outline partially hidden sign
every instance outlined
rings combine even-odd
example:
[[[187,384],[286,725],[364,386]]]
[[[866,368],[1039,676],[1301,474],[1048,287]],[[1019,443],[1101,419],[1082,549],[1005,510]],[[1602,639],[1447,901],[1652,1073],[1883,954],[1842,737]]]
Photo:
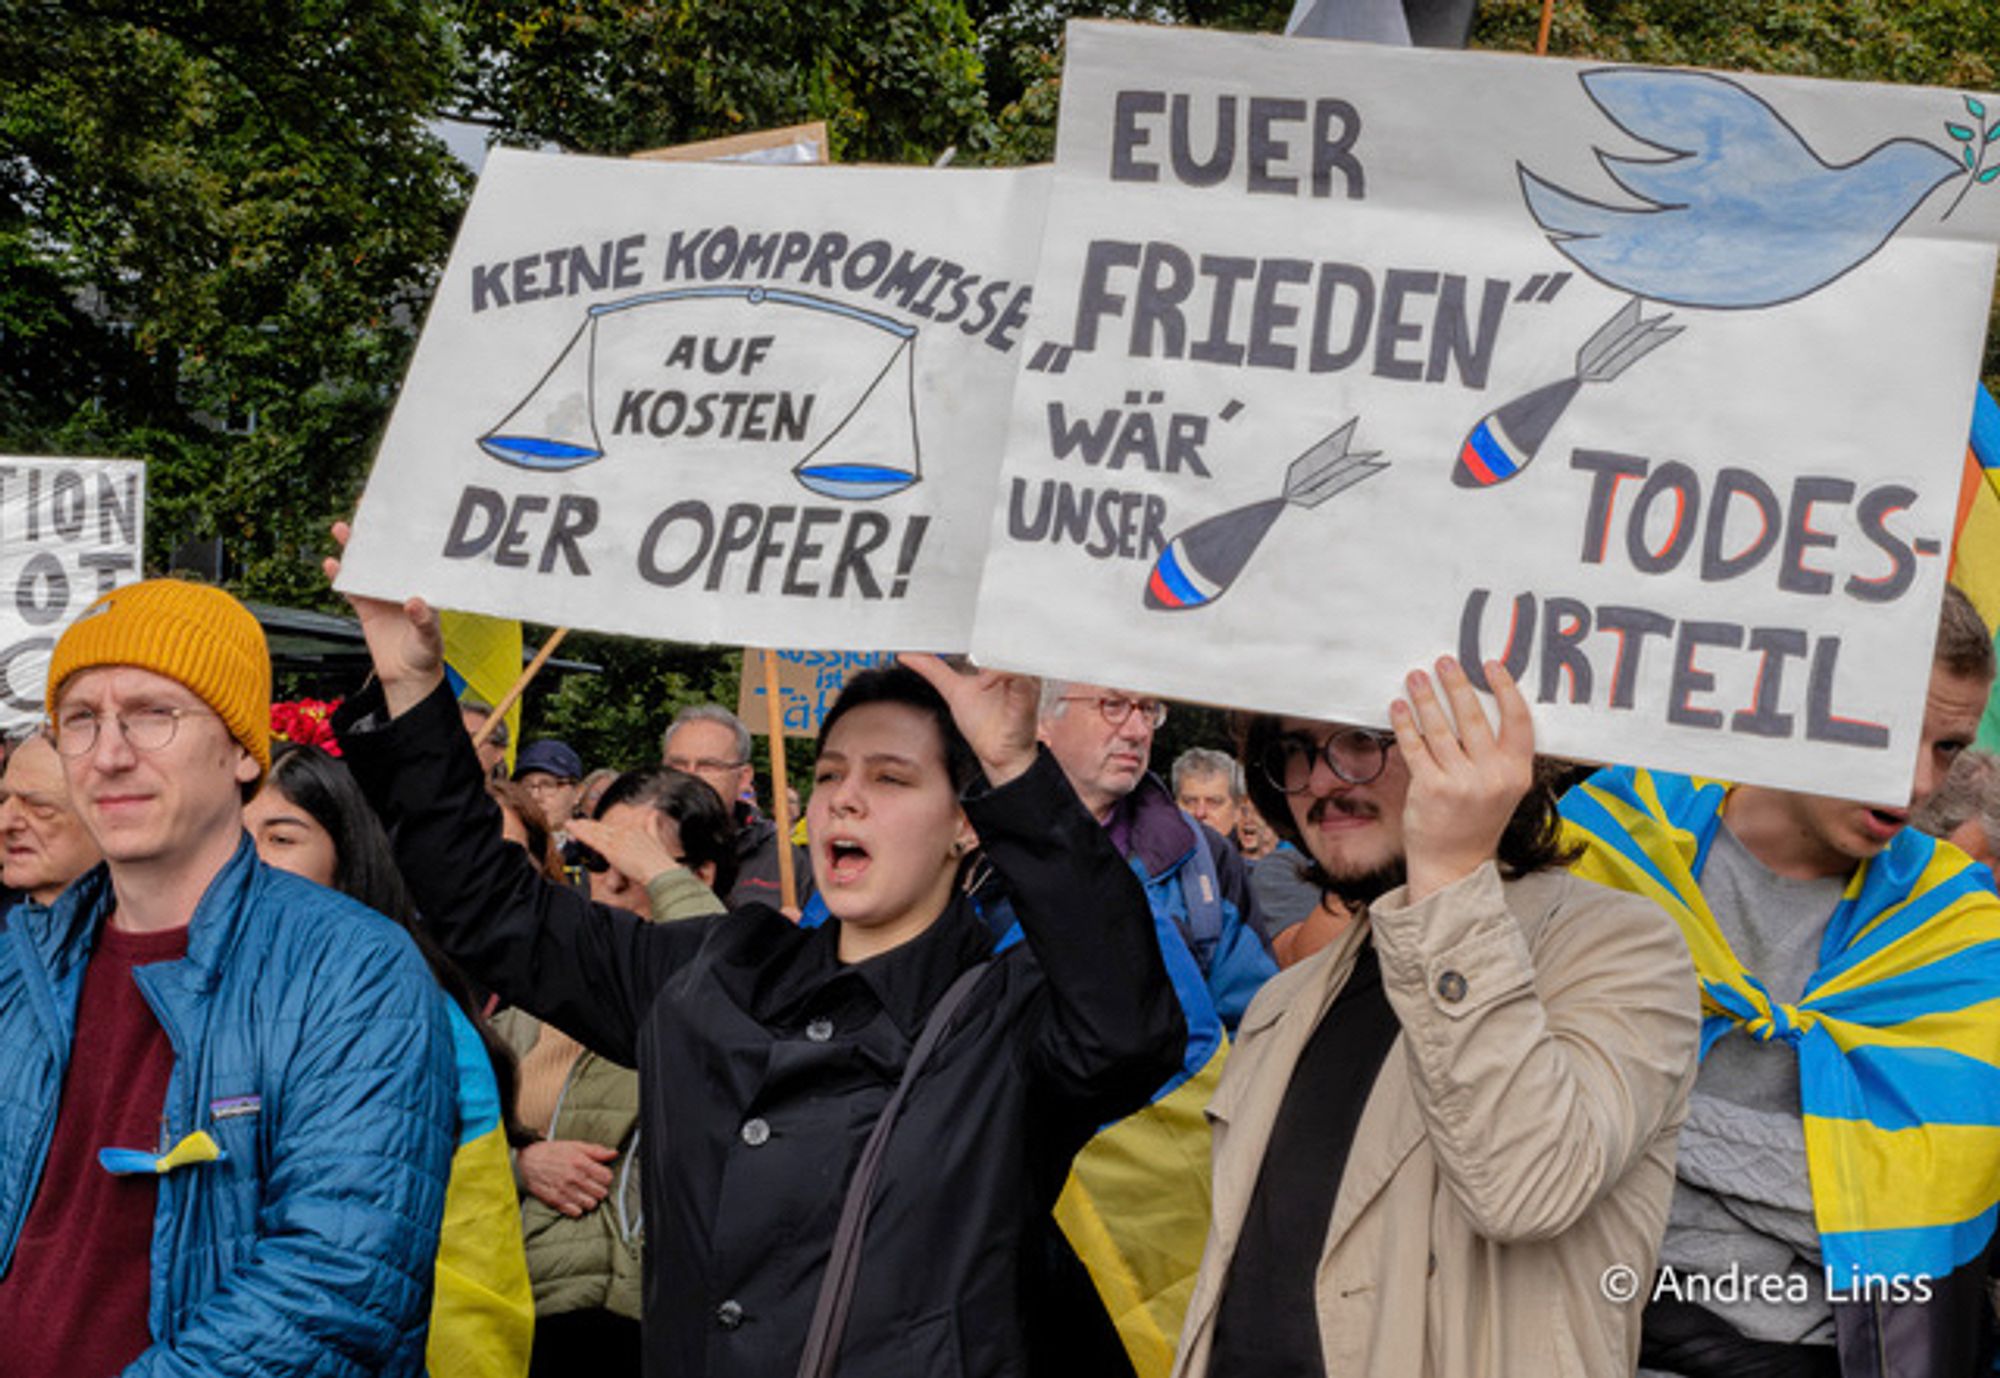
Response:
[[[894,653],[882,652],[784,650],[771,653],[776,655],[781,729],[785,737],[814,738],[849,676],[866,669],[885,668],[895,663]],[[743,653],[737,714],[753,733],[767,736],[770,722],[760,651],[747,650]]]
[[[42,720],[49,661],[60,634],[101,594],[139,578],[144,544],[145,465],[137,460],[0,456],[0,586],[7,594],[0,602],[0,731],[14,731]]]
[[[498,153],[486,164],[358,511],[341,587],[561,625],[687,640],[836,647],[884,644],[962,650],[969,628],[1011,378],[1027,312],[1046,178],[1042,172],[726,166]]]
[[[1446,652],[1507,662],[1533,702],[1542,749],[1884,801],[1907,798],[1993,272],[2000,184],[2000,103],[1967,94],[1082,24],[1070,29],[1056,170],[973,643],[979,661],[1205,701],[1382,725],[1405,671]]]

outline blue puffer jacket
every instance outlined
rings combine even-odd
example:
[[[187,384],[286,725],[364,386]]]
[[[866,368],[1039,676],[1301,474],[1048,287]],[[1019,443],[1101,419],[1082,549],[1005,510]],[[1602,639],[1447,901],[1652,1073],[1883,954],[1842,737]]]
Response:
[[[176,1053],[165,1106],[167,1143],[205,1129],[227,1157],[176,1169],[161,1177],[152,1248],[149,1322],[155,1342],[126,1375],[414,1375],[423,1373],[426,1321],[446,1180],[456,1135],[452,1041],[433,979],[406,933],[344,896],[260,864],[247,835],[196,906],[185,959],[140,968],[139,983]],[[89,947],[113,901],[108,872],[100,866],[49,907],[18,906],[0,931],[0,1264],[5,1276],[49,1149]]]

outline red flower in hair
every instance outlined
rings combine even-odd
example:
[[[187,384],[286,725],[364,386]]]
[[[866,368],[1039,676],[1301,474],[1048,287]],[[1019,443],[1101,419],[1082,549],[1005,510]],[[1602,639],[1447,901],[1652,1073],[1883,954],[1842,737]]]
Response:
[[[319,747],[337,758],[341,753],[330,719],[340,701],[301,699],[271,704],[270,724],[273,736],[294,743]]]

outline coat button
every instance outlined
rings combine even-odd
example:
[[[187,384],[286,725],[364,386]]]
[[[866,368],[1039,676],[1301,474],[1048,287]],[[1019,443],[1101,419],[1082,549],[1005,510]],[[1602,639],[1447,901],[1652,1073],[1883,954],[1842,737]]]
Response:
[[[752,1118],[741,1125],[740,1136],[745,1144],[751,1147],[759,1147],[767,1143],[771,1136],[771,1131],[767,1121],[762,1118]]]
[[[716,1309],[715,1318],[718,1325],[726,1330],[736,1330],[744,1321],[744,1310],[740,1303],[732,1298],[721,1303]]]
[[[1447,1003],[1455,1004],[1463,1000],[1467,993],[1467,982],[1463,975],[1455,970],[1448,970],[1440,975],[1436,984],[1436,991],[1440,999]]]
[[[817,1018],[810,1022],[805,1029],[805,1035],[811,1041],[819,1043],[828,1042],[833,1036],[834,1026],[831,1020],[826,1018]]]

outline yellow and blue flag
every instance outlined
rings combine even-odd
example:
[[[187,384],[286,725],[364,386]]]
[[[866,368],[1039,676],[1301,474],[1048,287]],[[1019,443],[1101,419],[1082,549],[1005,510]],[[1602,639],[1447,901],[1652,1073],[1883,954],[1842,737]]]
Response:
[[[454,697],[472,696],[489,705],[498,704],[519,677],[523,663],[521,622],[450,610],[440,610],[446,672]],[[504,716],[508,732],[506,762],[511,775],[519,740],[521,708],[518,699]]]
[[[1788,1042],[1798,1057],[1807,1162],[1824,1264],[1838,1280],[1904,1277],[1942,1280],[1963,1265],[1982,1262],[2000,1215],[2000,904],[1989,872],[1956,849],[1909,827],[1856,871],[1827,924],[1816,969],[1796,1004],[1777,1002],[1732,951],[1698,885],[1730,786],[1723,782],[1618,767],[1600,771],[1563,797],[1566,831],[1587,849],[1574,869],[1580,876],[1655,900],[1676,919],[1689,945],[1703,993],[1702,1053],[1733,1027],[1758,1040]]]
[[[428,1378],[526,1378],[530,1358],[535,1314],[511,1156],[504,1132],[497,1082],[484,1043],[463,1011],[443,994],[453,1035],[458,1087],[459,1140],[451,1162],[437,1260],[426,1359]]]
[[[1954,539],[1951,578],[1970,598],[1990,628],[2000,634],[2000,406],[1985,386],[1975,388],[1975,402],[1965,480],[1961,494]],[[2000,687],[1996,687],[1982,722],[1978,743],[1985,750],[2000,751]],[[1996,635],[1996,649],[2000,649],[2000,635]]]

